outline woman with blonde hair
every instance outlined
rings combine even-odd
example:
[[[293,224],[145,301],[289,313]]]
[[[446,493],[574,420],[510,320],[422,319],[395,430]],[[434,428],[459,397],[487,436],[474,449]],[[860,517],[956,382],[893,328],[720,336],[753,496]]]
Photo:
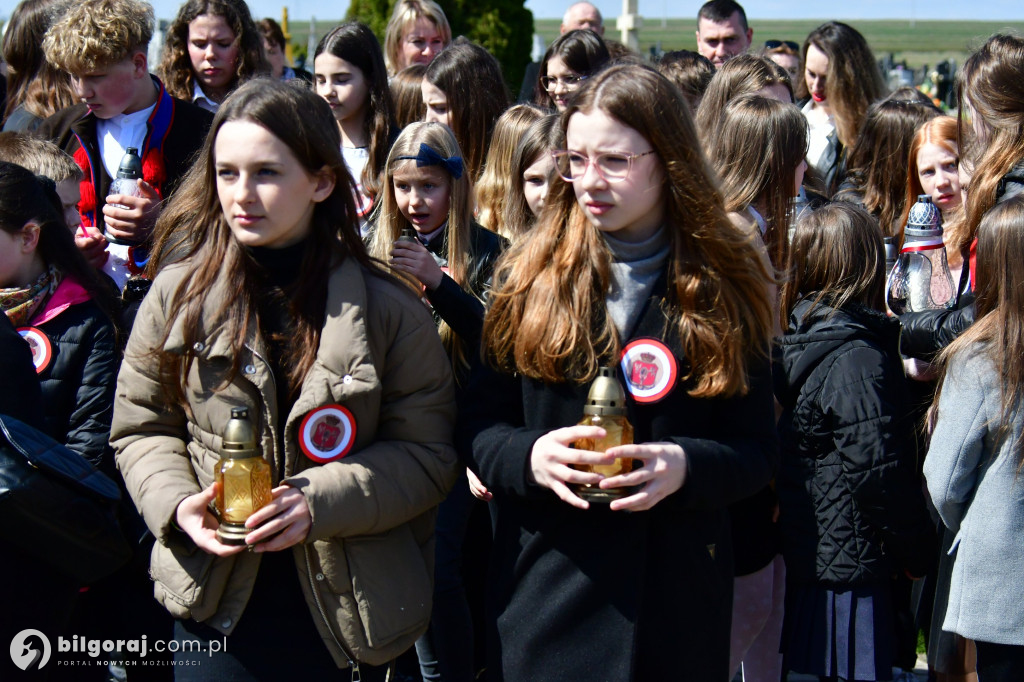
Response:
[[[450,25],[442,8],[432,0],[399,0],[395,3],[392,15],[385,30],[384,54],[389,74],[394,75],[403,69],[415,63],[427,65],[444,49],[451,43],[452,37]]]
[[[567,148],[555,152],[558,176],[536,227],[500,262],[483,331],[487,365],[472,374],[459,431],[461,450],[493,496],[496,514],[489,670],[499,679],[644,680],[678,677],[681,660],[692,679],[727,679],[733,558],[725,506],[758,490],[769,481],[777,454],[767,349],[772,328],[767,274],[751,237],[732,224],[705,161],[680,91],[653,68],[637,65],[615,65],[588,78],[561,117]],[[590,384],[600,371],[626,388],[625,406],[637,443],[595,453],[585,439],[605,438],[605,429],[579,425]],[[605,478],[590,467],[612,465],[616,458],[637,463]]]
[[[507,109],[496,121],[482,174],[476,186],[477,218],[481,225],[507,238],[511,232],[504,222],[504,206],[510,197],[511,187],[516,184],[511,167],[514,154],[517,146],[533,123],[545,115],[540,107],[528,104],[518,104]]]

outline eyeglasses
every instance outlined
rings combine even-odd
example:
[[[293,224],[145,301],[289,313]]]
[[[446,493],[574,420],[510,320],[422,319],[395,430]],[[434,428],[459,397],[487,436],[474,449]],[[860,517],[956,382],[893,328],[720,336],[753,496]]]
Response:
[[[765,43],[765,49],[770,50],[779,48],[785,46],[797,52],[800,52],[800,45],[793,41],[767,40]]]
[[[641,153],[629,154],[618,152],[604,152],[596,155],[593,159],[585,154],[570,150],[553,150],[551,154],[555,165],[556,171],[561,178],[569,182],[582,178],[591,164],[595,167],[597,173],[601,178],[610,183],[619,182],[627,178],[634,160],[655,153],[654,149]]]
[[[541,83],[546,91],[550,91],[554,89],[560,83],[565,89],[570,90],[577,88],[582,81],[586,80],[587,76],[571,74],[563,77],[546,76],[541,79]]]

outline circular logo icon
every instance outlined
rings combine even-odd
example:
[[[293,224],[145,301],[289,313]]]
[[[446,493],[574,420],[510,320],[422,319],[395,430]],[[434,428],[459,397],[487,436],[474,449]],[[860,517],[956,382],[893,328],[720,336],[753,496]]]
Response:
[[[316,462],[323,463],[343,458],[350,450],[354,442],[356,431],[355,419],[350,411],[341,405],[333,404],[316,409],[307,414],[300,425],[299,438],[300,446],[305,455]]]
[[[53,355],[52,347],[50,341],[45,333],[38,329],[33,327],[23,327],[16,330],[29,345],[32,353],[33,364],[38,374],[44,372],[52,361]]]
[[[659,401],[671,392],[675,386],[678,376],[677,362],[671,351],[659,340],[652,338],[640,338],[632,341],[623,348],[620,362],[623,374],[626,380],[626,388],[638,403],[651,403]]]
[[[51,654],[51,646],[49,640],[41,631],[33,629],[25,629],[16,634],[10,645],[10,652],[12,660],[17,667],[24,671],[41,669],[49,661]]]

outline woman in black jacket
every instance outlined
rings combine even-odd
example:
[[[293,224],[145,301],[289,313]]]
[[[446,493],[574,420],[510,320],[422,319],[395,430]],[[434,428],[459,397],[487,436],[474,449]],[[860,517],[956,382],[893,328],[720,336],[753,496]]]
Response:
[[[767,274],[751,236],[729,222],[721,196],[709,174],[681,94],[663,75],[641,65],[618,65],[587,79],[562,117],[568,149],[554,152],[558,174],[536,227],[514,246],[499,266],[484,329],[484,345],[490,365],[472,374],[457,434],[464,457],[492,493],[496,512],[495,549],[492,560],[488,675],[495,680],[706,680],[727,679],[733,567],[727,505],[762,488],[772,476],[777,452],[766,349],[772,327]],[[579,440],[605,437],[603,428],[579,425],[590,384],[600,368],[609,368],[626,386],[625,408],[636,433],[632,443],[596,453]],[[586,501],[579,487],[628,490],[611,502]],[[619,459],[636,465],[630,472],[605,477],[590,468]]]
[[[884,255],[879,225],[865,210],[840,201],[802,217],[795,230],[791,253],[791,278],[783,286],[782,307],[790,322],[776,349],[775,394],[784,411],[778,425],[783,458],[777,482],[783,550],[787,568],[786,608],[783,647],[790,669],[828,679],[891,680],[893,626],[889,596],[890,574],[901,569],[919,578],[926,569],[934,538],[917,475],[914,429],[898,348],[899,324],[883,313]]]

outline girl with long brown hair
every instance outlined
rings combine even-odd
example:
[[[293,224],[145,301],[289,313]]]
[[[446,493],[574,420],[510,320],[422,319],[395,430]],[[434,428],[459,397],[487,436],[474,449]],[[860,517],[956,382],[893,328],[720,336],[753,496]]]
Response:
[[[662,679],[678,675],[680,661],[695,680],[727,678],[733,556],[724,507],[768,483],[776,453],[767,348],[772,329],[767,274],[752,237],[732,225],[702,154],[681,92],[649,66],[618,64],[587,79],[562,116],[567,148],[554,153],[558,175],[536,227],[500,263],[483,331],[487,366],[472,374],[460,431],[461,447],[497,504],[494,557],[491,668],[499,679],[629,680]],[[605,437],[603,428],[578,425],[590,385],[601,368],[627,388],[625,405],[637,442],[598,453],[577,440]],[[607,477],[586,469],[618,459],[638,460],[635,470]],[[629,489],[612,502],[589,502],[578,495],[581,485],[600,490]]]
[[[881,72],[865,39],[857,30],[845,23],[832,21],[821,25],[809,34],[803,45],[801,59],[803,78],[796,84],[796,98],[806,102],[802,110],[810,125],[811,134],[808,155],[808,163],[830,192],[839,184],[844,150],[855,144],[869,106],[887,93]]]
[[[510,186],[516,184],[511,167],[516,148],[532,124],[545,115],[545,111],[539,107],[529,104],[517,104],[506,110],[496,121],[483,172],[476,186],[477,218],[481,225],[506,238],[510,237],[510,228],[504,224],[504,207],[514,191]]]
[[[294,674],[297,659],[305,674],[327,678],[349,667],[354,678],[384,681],[394,660],[425,630],[429,618],[434,512],[454,481],[456,460],[450,443],[454,412],[451,372],[429,318],[415,296],[369,257],[358,235],[352,182],[340,153],[340,133],[327,103],[312,92],[266,78],[244,84],[219,108],[197,164],[156,228],[165,237],[158,253],[169,254],[141,305],[120,372],[111,439],[128,490],[156,540],[150,570],[158,600],[175,616],[178,640],[227,641],[221,654],[198,661],[190,648],[176,653],[177,679],[281,679]],[[219,523],[209,509],[219,490],[213,481],[227,422],[238,407],[247,408],[262,458],[269,464],[273,499],[247,519],[245,545],[222,544],[214,533]]]
[[[755,55],[740,55],[729,60],[716,71],[702,97],[698,108],[694,113],[697,127],[705,148],[721,135],[718,131],[726,105],[733,99],[744,94],[755,94],[785,102],[793,102],[793,87],[785,70],[769,60]]]
[[[930,495],[943,522],[957,538],[947,610],[934,616],[944,618],[943,629],[976,641],[978,680],[1011,681],[1024,676],[1024,614],[1020,600],[1020,580],[1024,567],[1021,539],[1024,535],[1024,512],[1021,471],[1024,466],[1024,420],[1021,413],[1024,390],[1024,358],[1019,350],[1024,339],[1024,292],[1019,283],[1024,280],[1024,198],[1018,196],[989,209],[977,230],[977,255],[982,264],[976,280],[977,321],[943,351],[938,360],[943,370],[933,409],[934,427],[924,469]]]

